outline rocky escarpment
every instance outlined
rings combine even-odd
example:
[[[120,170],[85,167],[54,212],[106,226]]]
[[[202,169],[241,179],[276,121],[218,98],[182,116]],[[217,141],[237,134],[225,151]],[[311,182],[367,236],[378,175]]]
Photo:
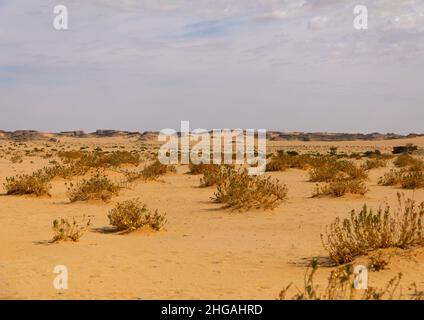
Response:
[[[13,132],[0,130],[0,139],[6,140],[19,141],[46,140],[63,137],[83,138],[94,137],[102,138],[113,137],[122,137],[137,138],[143,141],[157,140],[159,132],[155,131],[136,132],[105,129],[100,129],[90,133],[86,133],[82,130],[64,131],[57,133],[44,133],[33,130],[18,130]],[[378,133],[371,133],[367,134],[361,133],[335,133],[319,132],[315,133],[297,132],[290,132],[268,131],[267,136],[268,140],[273,141],[347,141],[362,140],[366,141],[379,140],[388,140],[406,138],[411,138],[424,136],[424,134],[420,134],[412,133],[408,135],[402,135],[391,133],[384,134]]]

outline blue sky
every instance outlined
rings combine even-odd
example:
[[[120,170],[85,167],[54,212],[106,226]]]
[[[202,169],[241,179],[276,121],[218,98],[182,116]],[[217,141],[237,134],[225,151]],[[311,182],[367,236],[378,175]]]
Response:
[[[50,0],[0,0],[0,130],[30,129],[53,131],[81,129],[88,131],[105,128],[140,131],[157,130],[168,127],[178,129],[181,120],[190,120],[192,128],[247,128],[289,131],[397,132],[424,132],[424,71],[424,0],[374,0],[370,1],[330,0],[176,0],[172,1],[150,0]],[[364,3],[369,8],[369,31],[358,31],[353,28],[353,6]],[[58,31],[53,28],[53,7],[58,4],[66,5],[69,11],[69,31]]]

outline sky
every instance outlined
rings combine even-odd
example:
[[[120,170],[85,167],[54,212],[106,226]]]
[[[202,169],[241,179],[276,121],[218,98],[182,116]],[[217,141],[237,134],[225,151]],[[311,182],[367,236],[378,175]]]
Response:
[[[134,131],[160,130],[166,128],[179,129],[181,120],[189,120],[191,129],[236,128],[287,131],[367,132],[424,133],[424,0],[146,0],[0,0],[0,130],[30,129],[53,132],[72,130],[112,129]],[[69,30],[57,31],[53,26],[54,14],[53,9],[57,4],[68,7]],[[368,8],[369,30],[357,30],[353,27],[354,7],[360,3]]]

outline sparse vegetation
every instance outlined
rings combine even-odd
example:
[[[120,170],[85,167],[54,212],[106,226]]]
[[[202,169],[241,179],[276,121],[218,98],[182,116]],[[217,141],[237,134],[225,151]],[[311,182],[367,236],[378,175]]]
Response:
[[[38,171],[32,174],[23,174],[11,177],[7,177],[4,186],[7,195],[26,195],[33,194],[39,196],[50,195],[49,191],[51,187],[48,176],[46,176],[42,171]]]
[[[381,251],[374,255],[373,255],[369,258],[369,262],[368,266],[369,270],[376,272],[378,272],[385,269],[389,265],[389,261],[384,257]]]
[[[144,168],[141,173],[141,177],[145,180],[157,180],[160,176],[165,174],[168,172],[176,172],[176,169],[174,165],[166,165],[159,162],[159,160],[157,160],[152,163]]]
[[[217,190],[212,199],[215,202],[224,204],[224,207],[240,211],[252,209],[273,209],[279,205],[287,196],[287,186],[280,184],[278,180],[271,180],[271,177],[251,176],[248,175],[247,170],[238,171],[231,167],[221,167],[220,177],[218,179]]]
[[[387,163],[387,161],[382,159],[376,158],[372,158],[374,159],[367,159],[363,165],[362,164],[361,168],[366,171],[383,167],[386,167]]]
[[[405,189],[413,189],[424,188],[424,171],[420,168],[415,166],[408,168],[403,168],[398,170],[392,169],[388,172],[383,175],[385,176],[380,177],[378,183],[384,186],[394,186],[398,185]]]
[[[10,161],[15,164],[18,163],[22,163],[23,161],[22,156],[18,155],[20,154],[16,154],[14,155],[10,158]]]
[[[363,180],[367,178],[367,174],[363,168],[357,166],[350,161],[344,160],[338,160],[330,158],[331,159],[326,159],[320,163],[316,163],[315,167],[309,172],[311,182],[329,182],[333,180],[342,178],[349,179],[356,179]]]
[[[346,194],[355,194],[364,195],[368,190],[365,184],[362,180],[356,179],[339,178],[331,181],[325,185],[321,186],[317,184],[314,192],[313,197],[325,196],[340,197]]]
[[[403,168],[404,167],[409,167],[424,168],[424,163],[422,160],[415,158],[412,156],[408,154],[401,154],[403,155],[399,155],[394,162],[394,165],[397,167]]]
[[[225,177],[222,174],[221,166],[215,165],[211,164],[206,167],[204,167],[203,172],[203,176],[200,180],[200,185],[203,187],[207,187],[216,185],[222,182],[222,179]],[[227,165],[223,165],[222,167],[224,167]]]
[[[317,260],[313,260],[305,272],[303,289],[297,289],[298,293],[292,296],[291,300],[380,300],[384,299],[389,300],[398,299],[402,296],[399,285],[403,275],[400,273],[389,281],[383,289],[378,289],[373,287],[369,287],[363,291],[355,290],[354,285],[354,269],[352,264],[348,264],[331,271],[330,275],[328,279],[326,290],[320,291],[318,285],[315,284],[314,278],[319,266]],[[280,292],[279,297],[280,300],[285,300],[288,292],[291,287],[291,284]]]
[[[342,220],[338,218],[332,223],[327,231],[326,236],[321,235],[322,242],[330,257],[337,264],[341,264],[350,262],[357,256],[366,254],[371,251],[383,248],[388,248],[393,247],[405,249],[415,246],[420,246],[424,245],[424,226],[422,223],[424,212],[424,202],[418,205],[414,200],[409,199],[405,200],[403,196],[398,193],[398,201],[399,205],[396,210],[392,210],[388,204],[384,209],[380,208],[375,212],[365,205],[360,212],[352,211],[350,218],[346,218]]]
[[[108,177],[101,173],[97,173],[88,179],[83,179],[79,182],[75,184],[71,183],[67,184],[68,196],[71,202],[93,200],[101,200],[106,201],[110,200],[113,196],[118,194],[120,187],[111,181]]]
[[[131,200],[128,200],[117,204],[116,207],[109,212],[108,217],[110,221],[110,224],[116,227],[118,231],[122,231],[131,232],[144,227],[148,227],[153,230],[157,231],[162,230],[167,221],[165,215],[166,214],[159,214],[157,209],[153,212],[148,209],[146,205],[142,203],[139,199],[135,199]]]
[[[79,221],[74,216],[71,220],[63,218],[53,220],[53,228],[54,236],[51,242],[70,241],[77,242],[85,233],[91,225],[91,221],[89,218],[88,221],[84,215]]]

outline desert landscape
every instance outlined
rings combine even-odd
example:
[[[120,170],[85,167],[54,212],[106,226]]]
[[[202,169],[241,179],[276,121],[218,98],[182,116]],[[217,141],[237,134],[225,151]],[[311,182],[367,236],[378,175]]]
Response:
[[[79,132],[51,134],[28,131],[4,132],[0,135],[0,244],[0,299],[317,299],[421,299],[424,295],[424,245],[421,220],[424,210],[418,205],[424,201],[424,137],[417,135],[410,136],[310,134],[269,134],[267,145],[267,172],[261,177],[244,176],[242,167],[211,165],[162,165],[157,162],[158,143],[156,132],[138,133],[100,131],[90,134]],[[352,276],[350,269],[357,265],[368,266],[369,290],[350,290],[351,282],[344,282],[343,275]],[[368,218],[361,217],[351,233],[337,229],[336,219],[350,219],[352,210],[359,214],[366,203]],[[69,289],[57,290],[53,285],[56,265],[67,266],[69,274]],[[388,216],[377,214],[379,207],[383,209],[390,205]],[[393,147],[405,146],[400,154],[392,154]],[[398,193],[403,207],[398,209]]]

